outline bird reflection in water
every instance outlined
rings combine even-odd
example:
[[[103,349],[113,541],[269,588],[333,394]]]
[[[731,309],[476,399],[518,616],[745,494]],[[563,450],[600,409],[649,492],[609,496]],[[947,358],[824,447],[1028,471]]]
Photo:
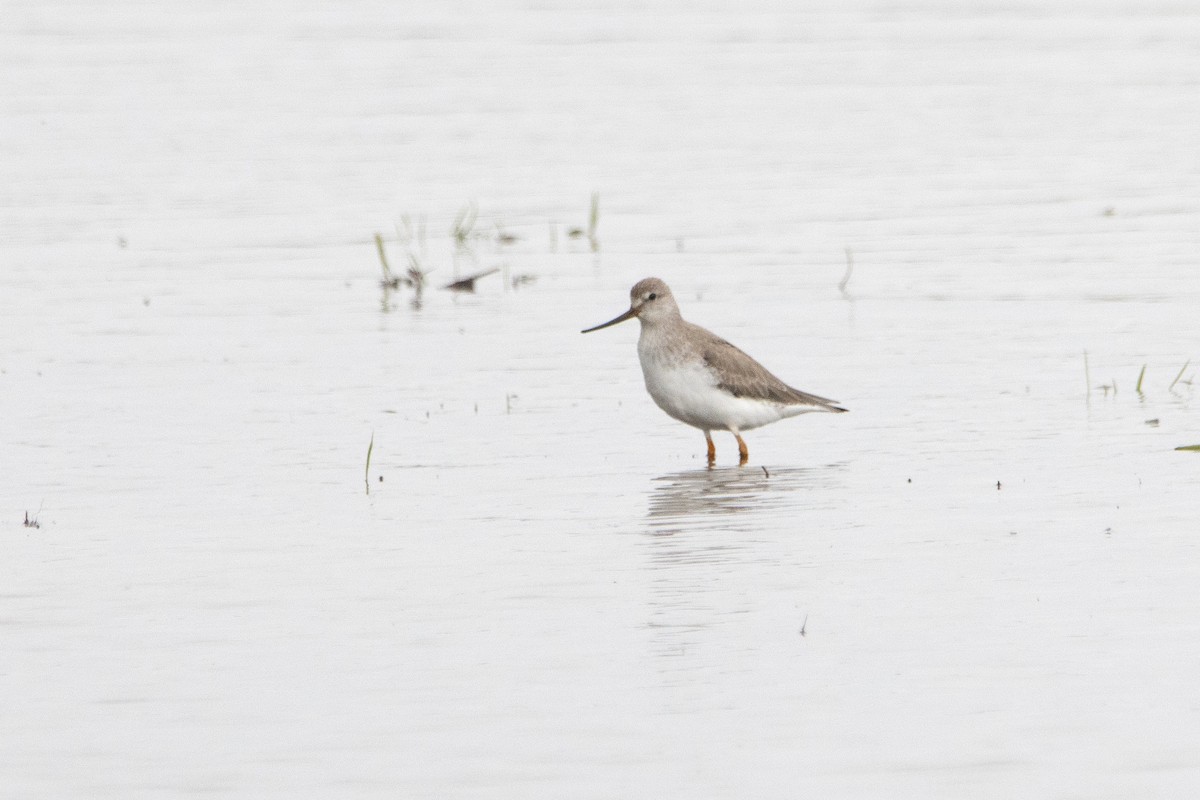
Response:
[[[652,533],[659,535],[674,534],[693,529],[719,527],[732,530],[751,530],[762,525],[762,517],[793,504],[796,500],[795,492],[825,485],[830,467],[777,469],[736,467],[725,469],[692,470],[668,474],[655,479],[656,487],[650,498],[647,518]]]
[[[649,626],[654,632],[657,654],[672,659],[691,654],[713,635],[711,630],[730,623],[746,624],[743,614],[753,611],[752,599],[745,592],[747,586],[785,570],[795,569],[793,539],[803,533],[807,511],[820,510],[842,464],[809,468],[753,469],[700,469],[668,474],[655,479],[647,514],[646,567],[649,572]],[[697,667],[691,658],[681,662],[672,660],[668,673]]]

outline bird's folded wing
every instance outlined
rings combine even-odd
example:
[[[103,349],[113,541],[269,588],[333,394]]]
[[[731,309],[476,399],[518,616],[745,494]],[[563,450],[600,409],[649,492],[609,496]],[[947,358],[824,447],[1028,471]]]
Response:
[[[704,362],[712,369],[717,377],[719,386],[737,397],[775,402],[790,405],[811,405],[824,410],[840,412],[845,410],[837,405],[835,401],[798,390],[786,384],[749,356],[729,342],[705,330],[706,335],[702,350]]]

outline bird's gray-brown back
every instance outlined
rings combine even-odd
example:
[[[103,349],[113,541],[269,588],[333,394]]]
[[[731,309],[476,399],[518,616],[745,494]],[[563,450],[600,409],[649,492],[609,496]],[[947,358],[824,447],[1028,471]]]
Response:
[[[845,412],[835,401],[798,390],[785,383],[748,355],[728,341],[697,325],[683,321],[687,329],[687,339],[698,351],[704,362],[717,376],[719,386],[735,396],[768,401],[789,405],[807,405],[833,412]]]

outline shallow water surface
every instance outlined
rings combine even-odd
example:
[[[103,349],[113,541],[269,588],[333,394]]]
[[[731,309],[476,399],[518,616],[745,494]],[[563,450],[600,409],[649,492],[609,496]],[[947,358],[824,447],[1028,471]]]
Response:
[[[1200,457],[1174,448],[1200,443],[1195,403],[1200,226],[1198,14],[1169,4],[1056,2],[1030,10],[965,4],[782,6],[391,4],[364,1],[327,7],[17,4],[0,36],[0,193],[0,652],[0,794],[16,797],[796,797],[1176,796],[1200,788],[1197,490]],[[732,436],[717,433],[718,465],[705,469],[703,435],[665,417],[645,394],[635,354],[636,322],[581,337],[578,332],[624,311],[631,283],[652,274],[669,281],[686,317],[727,337],[799,388],[838,399],[851,414],[806,416],[748,433],[751,464],[739,469]],[[393,268],[433,270],[419,303],[409,287],[383,296],[373,233],[382,233]],[[470,295],[440,290],[455,277],[495,268]],[[591,193],[600,198],[596,248],[569,229],[587,227]],[[472,202],[479,218],[458,248],[450,228]]]

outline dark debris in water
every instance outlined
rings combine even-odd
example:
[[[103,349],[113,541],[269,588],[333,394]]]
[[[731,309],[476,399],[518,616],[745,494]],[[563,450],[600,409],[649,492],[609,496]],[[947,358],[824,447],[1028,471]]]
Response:
[[[475,282],[479,279],[498,272],[500,268],[492,268],[456,280],[442,287],[447,290],[459,292],[468,292],[473,293],[475,290]]]

